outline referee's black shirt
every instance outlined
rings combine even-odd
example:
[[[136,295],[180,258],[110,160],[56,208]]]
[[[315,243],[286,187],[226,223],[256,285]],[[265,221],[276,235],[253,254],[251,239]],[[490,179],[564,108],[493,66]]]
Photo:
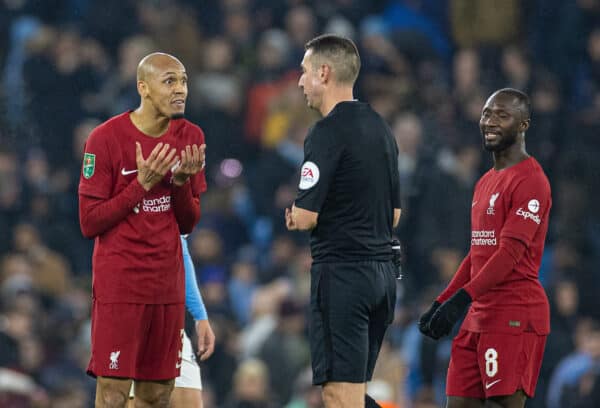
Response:
[[[317,122],[309,132],[304,145],[304,162],[301,172],[298,196],[295,202],[296,207],[319,213],[317,227],[312,231],[310,240],[313,263],[376,260],[386,261],[391,259],[393,208],[400,208],[400,192],[397,157],[398,152],[394,137],[388,125],[368,104],[356,101],[338,103],[328,115]]]

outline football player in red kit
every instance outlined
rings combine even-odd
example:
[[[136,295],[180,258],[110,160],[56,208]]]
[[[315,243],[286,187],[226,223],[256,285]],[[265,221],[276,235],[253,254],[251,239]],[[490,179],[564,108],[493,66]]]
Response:
[[[125,407],[132,381],[136,382],[136,393],[139,400],[149,406],[167,407],[175,378],[180,372],[184,319],[185,283],[180,234],[190,233],[200,217],[200,194],[207,189],[204,173],[204,136],[201,129],[183,118],[187,93],[187,75],[181,62],[168,54],[154,53],[143,58],[138,67],[137,86],[141,99],[139,108],[111,118],[93,130],[86,144],[79,190],[80,225],[84,236],[95,239],[93,270],[92,346],[88,372],[97,378],[96,407]]]
[[[526,399],[533,396],[542,361],[546,338],[549,333],[549,303],[538,276],[548,225],[548,220],[552,202],[549,182],[538,162],[525,151],[525,133],[530,125],[530,102],[527,95],[515,89],[506,88],[494,92],[485,103],[480,120],[480,127],[485,149],[493,153],[494,166],[480,178],[475,187],[471,212],[471,243],[470,250],[449,284],[419,321],[419,330],[435,340],[448,334],[467,308],[471,304],[458,334],[453,341],[446,388],[448,408],[492,407],[519,408],[524,407]]]

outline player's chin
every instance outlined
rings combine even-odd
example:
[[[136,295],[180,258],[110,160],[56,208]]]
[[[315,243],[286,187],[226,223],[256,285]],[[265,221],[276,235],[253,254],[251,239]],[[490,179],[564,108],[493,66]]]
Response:
[[[500,151],[501,149],[501,145],[497,143],[493,142],[491,142],[483,141],[483,146],[485,150],[489,152],[493,152]]]
[[[185,112],[186,111],[183,110],[179,111],[171,112],[170,117],[172,119],[179,119],[184,118],[185,114]]]

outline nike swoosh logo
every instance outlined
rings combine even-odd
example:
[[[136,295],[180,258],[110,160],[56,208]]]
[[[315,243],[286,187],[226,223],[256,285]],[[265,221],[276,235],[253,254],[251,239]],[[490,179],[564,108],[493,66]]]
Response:
[[[126,175],[132,174],[137,172],[138,171],[137,169],[131,170],[125,170],[125,168],[122,168],[121,173],[121,174],[125,176]]]
[[[490,388],[499,382],[503,380],[499,379],[494,381],[490,383],[487,383],[486,381],[485,388],[488,389]]]
[[[472,208],[476,205],[478,201],[474,201],[473,203],[472,201]]]
[[[182,364],[180,363],[176,363],[176,369],[177,369],[181,368]]]

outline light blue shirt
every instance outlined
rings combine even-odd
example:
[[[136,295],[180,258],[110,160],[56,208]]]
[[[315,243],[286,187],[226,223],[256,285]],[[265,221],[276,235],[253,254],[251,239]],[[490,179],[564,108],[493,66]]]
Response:
[[[186,307],[195,320],[207,320],[207,312],[200,293],[196,278],[195,269],[188,247],[186,237],[182,235],[181,240],[183,260],[185,272],[185,303]]]

